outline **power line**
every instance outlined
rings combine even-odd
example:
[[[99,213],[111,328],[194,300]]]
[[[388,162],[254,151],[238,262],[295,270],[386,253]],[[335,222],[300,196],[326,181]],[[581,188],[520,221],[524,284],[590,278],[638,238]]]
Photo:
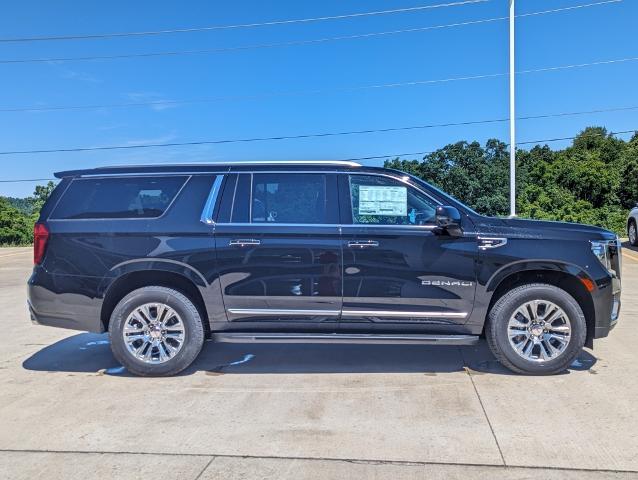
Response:
[[[567,140],[571,140],[582,137],[584,135],[578,135],[580,136],[562,137],[554,138],[538,140],[534,140],[521,142],[517,142],[517,145],[525,145],[545,143],[562,141]],[[607,135],[617,135],[633,133],[632,134],[638,133],[638,130],[634,129],[633,130],[629,130],[612,132],[608,132]],[[593,133],[588,133],[584,136],[605,136],[605,134],[600,134],[591,132]]]
[[[209,103],[224,101],[231,101],[254,100],[284,96],[310,95],[356,91],[360,90],[392,88],[415,86],[492,78],[508,76],[509,72],[487,74],[445,78],[441,79],[421,80],[380,84],[364,85],[331,89],[299,90],[282,91],[251,95],[224,96],[189,100],[161,100],[145,102],[133,102],[114,104],[77,105],[59,106],[39,106],[7,108],[0,108],[0,112],[24,112],[78,110],[85,110],[111,108],[119,108],[145,106],[166,106]],[[538,73],[621,63],[638,61],[638,56],[618,59],[604,60],[592,62],[546,67],[517,71],[516,74],[523,74]]]
[[[344,161],[359,161],[380,159],[395,158],[418,155],[427,155],[438,152],[436,151],[426,151],[403,153],[398,153],[361,157],[356,157],[344,159],[338,159]],[[584,136],[582,135],[575,136],[534,140],[531,141],[517,142],[517,145],[524,145],[546,143],[568,140],[572,140]],[[613,136],[611,135],[618,135],[632,133],[638,133],[638,130],[624,130],[626,131],[609,132],[605,135]],[[586,136],[604,136],[604,134],[592,133],[587,133]],[[509,143],[504,143],[505,146],[509,146]]]
[[[492,0],[466,0],[454,2],[437,4],[376,11],[308,18],[269,21],[265,22],[185,28],[148,31],[121,32],[98,34],[30,37],[14,38],[1,38],[0,42],[25,42],[71,40],[98,39],[137,36],[150,36],[167,34],[188,33],[206,31],[251,28],[256,27],[307,23],[355,18],[412,12],[482,3],[485,3]]]
[[[241,95],[225,96],[187,100],[162,100],[143,102],[131,102],[115,104],[76,105],[66,106],[41,106],[0,108],[0,112],[19,112],[42,111],[73,110],[115,108],[145,106],[171,106],[175,105],[209,103],[224,101],[231,101],[254,100],[284,96],[298,96],[355,91],[361,90],[391,88],[422,85],[492,78],[510,75],[506,73],[494,73],[490,74],[445,78],[441,79],[423,80],[354,86],[329,89],[297,90],[277,91],[251,95]],[[553,69],[562,67],[552,67]]]
[[[349,40],[418,32],[474,25],[506,20],[510,17],[495,17],[493,18],[473,20],[462,22],[379,32],[327,37],[315,39],[268,43],[209,49],[185,50],[107,55],[95,55],[72,57],[55,57],[20,59],[8,59],[0,60],[0,64],[13,64],[59,62],[127,59],[134,58],[148,58],[174,56],[195,55],[229,53],[255,49],[264,49],[317,44],[335,41]],[[605,0],[598,2],[516,15],[516,18],[544,15],[620,2],[624,0]]]
[[[220,144],[245,143],[314,138],[389,132],[457,126],[465,126],[479,124],[506,122],[507,118],[496,119],[458,122],[402,127],[393,127],[381,129],[373,129],[350,131],[328,132],[294,135],[286,135],[267,137],[258,137],[234,139],[212,140],[147,144],[121,145],[94,147],[76,147],[51,149],[8,151],[0,151],[0,155],[37,154],[51,153],[95,151],[106,150],[122,150],[144,148],[156,148],[182,146],[213,145]]]
[[[418,155],[426,155],[436,153],[436,151],[420,151],[422,152],[399,153],[362,157],[343,159],[345,161],[359,161],[377,159]],[[605,136],[605,134],[593,133],[595,132],[589,133],[576,136],[554,138],[517,142],[517,145],[526,145],[555,142],[575,139],[584,136]],[[638,133],[638,130],[624,130],[626,131],[606,132],[609,136],[633,133]],[[506,146],[509,146],[509,143],[502,143]]]
[[[382,155],[348,158],[339,160],[346,161],[360,161],[378,159],[395,158],[407,156],[420,155],[427,155],[437,152],[435,151],[419,151],[421,152],[397,153]],[[584,136],[582,135],[565,137],[544,139],[529,141],[517,142],[518,145],[538,144],[569,140],[572,140]],[[43,181],[56,181],[59,179],[53,178],[38,178],[36,179],[20,179],[0,180],[0,183],[17,183]],[[634,133],[638,133],[638,130],[624,130],[626,131],[608,132],[606,135],[612,136],[615,135]],[[592,133],[588,133],[587,136],[606,136],[604,134]],[[503,145],[508,146],[508,144]]]
[[[134,58],[147,58],[173,56],[196,55],[227,53],[256,49],[264,49],[317,44],[335,41],[349,40],[418,32],[486,23],[504,20],[508,17],[495,17],[497,18],[482,19],[478,20],[396,30],[327,37],[313,39],[257,44],[209,49],[187,50],[106,55],[95,55],[75,57],[55,57],[20,59],[8,59],[0,60],[0,64],[11,64],[57,62],[107,60],[112,60]]]
[[[500,118],[496,119],[490,119],[422,125],[346,131],[313,133],[307,134],[244,138],[234,139],[206,140],[187,142],[155,143],[149,144],[118,145],[91,147],[75,147],[48,149],[32,150],[0,151],[0,155],[40,154],[51,153],[96,151],[111,150],[122,150],[148,148],[157,148],[183,146],[211,145],[241,143],[249,143],[267,141],[273,141],[355,135],[440,128],[456,126],[464,126],[508,122],[510,118]],[[634,110],[638,110],[638,106],[627,106],[610,108],[572,112],[565,112],[517,117],[520,120],[527,120],[592,114]]]

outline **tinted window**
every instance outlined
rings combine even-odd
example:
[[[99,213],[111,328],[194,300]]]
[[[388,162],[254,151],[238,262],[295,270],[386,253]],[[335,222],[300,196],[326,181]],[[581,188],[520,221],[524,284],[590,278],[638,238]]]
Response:
[[[436,204],[434,200],[417,190],[397,180],[382,176],[350,175],[350,187],[353,223],[358,224],[407,225],[425,225],[434,223]]]
[[[333,223],[328,218],[333,216],[328,214],[326,189],[327,185],[326,176],[322,174],[303,174],[253,174],[253,180],[252,193],[251,220],[256,223],[291,223],[320,224]]]
[[[51,218],[58,219],[129,218],[152,218],[162,215],[186,180],[185,176],[173,177],[129,177],[98,179],[77,179],[73,181],[66,191],[52,214]]]

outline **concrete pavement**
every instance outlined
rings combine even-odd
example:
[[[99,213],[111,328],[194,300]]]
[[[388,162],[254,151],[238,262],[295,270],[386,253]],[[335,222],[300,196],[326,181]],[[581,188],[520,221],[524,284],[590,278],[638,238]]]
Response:
[[[552,377],[523,377],[510,374],[495,361],[483,342],[474,347],[207,344],[195,365],[177,378],[134,378],[122,370],[111,355],[107,337],[30,325],[25,307],[25,282],[31,267],[31,249],[0,249],[0,310],[4,312],[4,335],[0,336],[0,478],[81,478],[98,473],[100,478],[143,478],[165,472],[171,478],[410,478],[638,478],[638,330],[638,252],[630,252],[623,258],[623,308],[620,322],[609,338],[596,341],[594,350],[584,352],[566,374]]]

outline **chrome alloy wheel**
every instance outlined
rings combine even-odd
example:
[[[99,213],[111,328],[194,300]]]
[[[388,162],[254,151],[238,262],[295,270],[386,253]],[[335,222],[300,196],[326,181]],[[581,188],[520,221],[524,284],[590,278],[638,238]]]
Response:
[[[135,308],[128,317],[124,325],[123,332],[124,341],[129,352],[138,359],[148,364],[161,364],[171,359],[182,349],[185,338],[185,327],[180,317],[175,310],[163,303],[148,303]]]
[[[552,302],[544,300],[534,300],[525,303],[515,310],[508,323],[508,337],[511,345],[519,356],[529,361],[540,362],[552,360],[560,356],[565,350],[569,344],[571,332],[571,323],[565,312],[558,306]]]
[[[634,245],[638,236],[638,233],[636,225],[633,221],[630,224],[628,231],[629,240],[632,245]]]

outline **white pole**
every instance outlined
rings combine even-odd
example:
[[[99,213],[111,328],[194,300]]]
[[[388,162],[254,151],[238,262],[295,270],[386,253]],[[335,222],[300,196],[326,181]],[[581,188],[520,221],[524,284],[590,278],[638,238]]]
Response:
[[[509,98],[510,108],[510,214],[512,217],[516,216],[516,131],[515,104],[515,0],[510,0],[509,13],[509,52],[510,74],[509,78],[510,82],[509,86],[510,100]]]

